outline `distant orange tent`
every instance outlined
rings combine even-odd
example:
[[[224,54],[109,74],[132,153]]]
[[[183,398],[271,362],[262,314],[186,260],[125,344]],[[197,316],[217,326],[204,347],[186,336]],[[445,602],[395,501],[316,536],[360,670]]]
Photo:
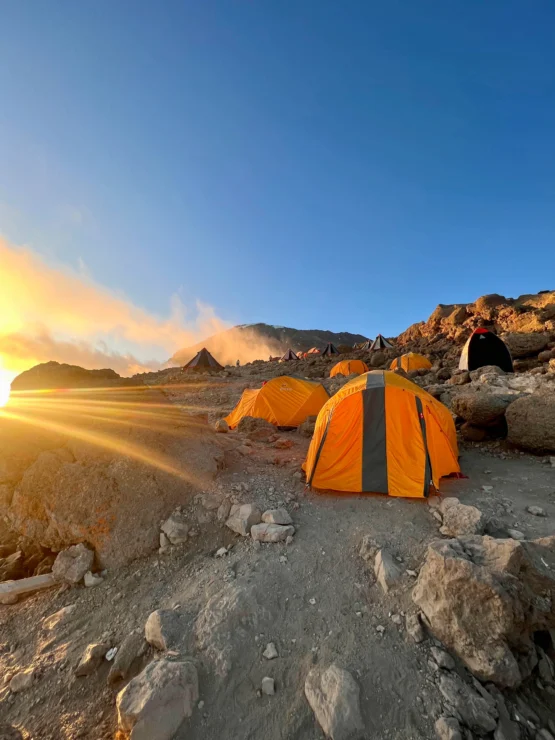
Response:
[[[277,426],[290,427],[295,427],[305,421],[308,416],[316,416],[329,398],[327,391],[321,384],[317,382],[291,376],[276,377],[269,381],[261,389],[248,389],[244,391],[239,402],[236,407],[225,419],[231,429],[235,428],[243,417],[250,416],[264,419]]]
[[[347,376],[355,373],[359,375],[369,371],[369,367],[361,360],[356,359],[352,360],[346,360],[338,362],[330,371],[330,378],[340,374],[344,376]]]
[[[401,369],[407,372],[419,369],[430,369],[432,365],[428,358],[416,353],[410,352],[402,355],[391,362],[390,369],[393,370]]]

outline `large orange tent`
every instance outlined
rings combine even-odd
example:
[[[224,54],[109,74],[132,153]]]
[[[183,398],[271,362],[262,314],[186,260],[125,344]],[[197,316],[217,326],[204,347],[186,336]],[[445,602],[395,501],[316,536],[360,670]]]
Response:
[[[390,370],[402,369],[407,372],[419,369],[429,369],[433,366],[429,359],[418,353],[408,352],[393,360],[390,366]]]
[[[261,389],[248,389],[244,391],[237,406],[225,419],[231,429],[236,427],[242,418],[248,416],[265,419],[276,426],[295,427],[305,421],[308,416],[316,416],[329,398],[327,391],[321,384],[317,382],[291,376],[276,377],[269,381]]]
[[[314,433],[303,468],[306,472],[308,484],[319,489],[330,489],[342,492],[373,492],[406,497],[423,497],[428,495],[431,486],[438,490],[441,477],[459,472],[457,439],[454,421],[448,409],[425,391],[407,379],[390,371],[372,371],[350,381],[324,405],[318,416]]]
[[[338,362],[330,371],[330,378],[340,374],[346,376],[354,373],[358,374],[362,374],[369,371],[369,367],[361,360],[356,359],[352,360],[346,360]]]

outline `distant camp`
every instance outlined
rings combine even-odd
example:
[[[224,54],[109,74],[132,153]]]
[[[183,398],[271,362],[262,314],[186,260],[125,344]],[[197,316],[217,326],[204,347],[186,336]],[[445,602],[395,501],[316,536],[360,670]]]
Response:
[[[407,379],[390,371],[372,371],[352,380],[327,401],[318,415],[314,433],[303,468],[309,485],[315,488],[344,492],[372,492],[405,497],[427,497],[431,488],[438,490],[441,478],[459,472],[457,439],[454,421],[448,409],[425,391]]]
[[[394,359],[390,365],[390,369],[393,370],[401,369],[407,372],[420,369],[429,369],[432,367],[432,363],[424,356],[413,352],[403,354],[399,357]]]
[[[347,376],[352,374],[356,374],[360,375],[369,371],[369,367],[361,360],[356,359],[354,360],[347,360],[341,361],[334,365],[330,372],[330,377],[334,377],[337,375]]]
[[[200,372],[210,370],[222,370],[224,369],[214,358],[206,348],[202,348],[182,369],[185,370],[199,371]]]
[[[493,365],[497,366],[506,372],[513,372],[513,364],[511,354],[508,347],[502,339],[492,332],[484,328],[477,328],[471,335],[464,346],[461,355],[459,365],[459,370],[467,370],[471,371],[489,365]]]
[[[243,417],[249,416],[263,419],[279,427],[296,427],[306,420],[308,416],[316,416],[329,398],[328,394],[324,386],[317,382],[291,376],[276,377],[269,381],[259,389],[246,389],[236,407],[225,419],[231,429],[235,428]]]

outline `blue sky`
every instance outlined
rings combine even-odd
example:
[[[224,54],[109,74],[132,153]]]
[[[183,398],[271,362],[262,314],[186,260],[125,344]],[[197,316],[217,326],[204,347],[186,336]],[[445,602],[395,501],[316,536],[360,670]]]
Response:
[[[426,1],[246,0],[182,1],[3,0],[0,9],[0,231],[13,242],[28,244],[52,261],[71,265],[150,312],[167,315],[171,293],[179,292],[186,305],[201,299],[234,324],[261,321],[283,325],[393,335],[429,315],[437,303],[470,301],[489,291],[514,295],[555,287],[555,5],[549,0],[534,2],[451,0]]]

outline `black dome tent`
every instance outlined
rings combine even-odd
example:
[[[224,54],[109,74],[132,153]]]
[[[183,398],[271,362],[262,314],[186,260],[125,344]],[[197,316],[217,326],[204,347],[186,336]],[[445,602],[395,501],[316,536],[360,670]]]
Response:
[[[509,349],[502,339],[492,332],[484,328],[477,328],[471,335],[464,346],[461,355],[458,369],[471,371],[489,365],[497,366],[506,372],[513,372],[513,367],[512,358]]]

